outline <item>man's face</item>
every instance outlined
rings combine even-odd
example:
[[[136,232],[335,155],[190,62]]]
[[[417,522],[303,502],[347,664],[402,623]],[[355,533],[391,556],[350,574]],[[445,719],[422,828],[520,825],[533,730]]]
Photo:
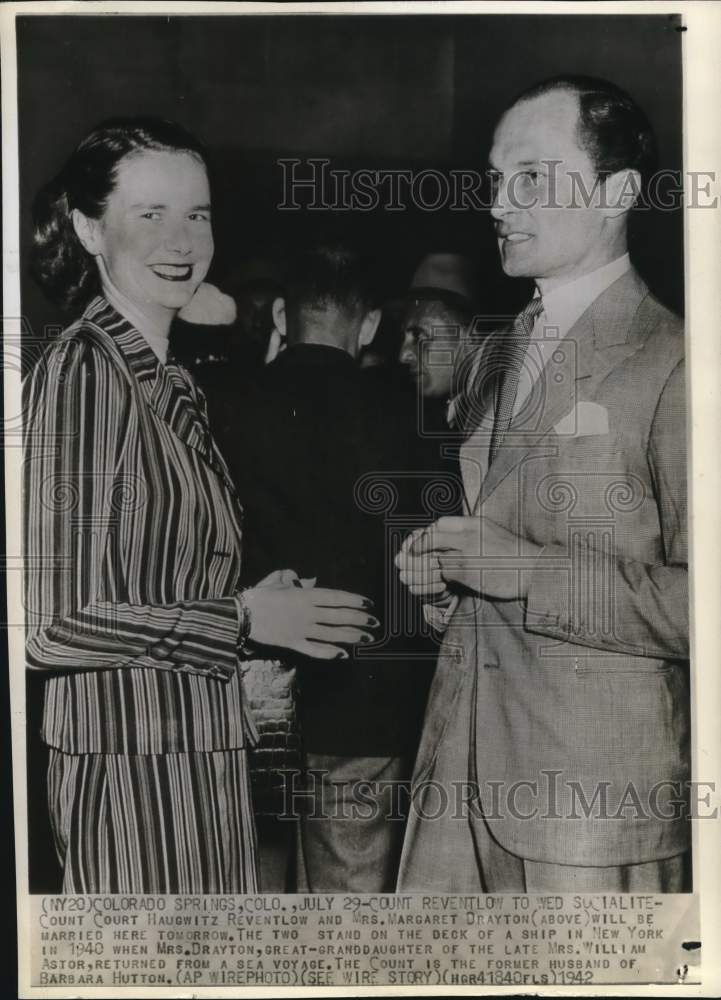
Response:
[[[607,238],[603,229],[605,216],[598,204],[600,196],[597,188],[594,196],[584,198],[584,191],[591,193],[598,182],[589,154],[579,146],[577,132],[579,111],[577,95],[558,90],[518,103],[508,110],[497,127],[490,156],[490,176],[495,189],[492,211],[503,269],[510,276],[543,279],[547,288],[562,284],[607,262],[604,253]]]
[[[451,396],[454,363],[465,332],[459,318],[453,316],[448,308],[441,301],[418,301],[409,306],[403,320],[403,339],[399,359],[416,381],[424,398],[447,399]]]

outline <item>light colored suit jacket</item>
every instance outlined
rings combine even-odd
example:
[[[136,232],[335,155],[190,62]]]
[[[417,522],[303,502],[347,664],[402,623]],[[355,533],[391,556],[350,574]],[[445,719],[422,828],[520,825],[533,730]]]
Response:
[[[635,272],[629,271],[601,294],[578,320],[547,365],[528,405],[515,419],[477,495],[467,497],[470,508],[519,534],[518,558],[483,572],[523,573],[528,583],[527,601],[501,601],[463,597],[445,634],[415,769],[415,810],[408,824],[399,888],[478,888],[469,830],[480,821],[504,849],[528,860],[584,866],[632,864],[672,856],[688,847],[689,825],[673,806],[689,777],[688,618],[684,346],[682,323],[653,297]],[[470,790],[448,796],[449,804],[469,800],[472,806],[432,821],[423,803],[434,783],[447,788],[454,782],[469,783]],[[544,547],[537,559],[524,552],[524,540]],[[479,532],[479,554],[496,556]]]

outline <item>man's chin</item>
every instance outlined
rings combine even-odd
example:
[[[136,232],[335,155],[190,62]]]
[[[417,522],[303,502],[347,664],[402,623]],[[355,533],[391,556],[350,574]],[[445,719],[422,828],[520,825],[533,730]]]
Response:
[[[431,402],[436,401],[436,402],[449,399],[450,389],[444,386],[421,383],[421,391],[423,398]]]
[[[505,274],[510,277],[535,277],[535,271],[531,257],[526,258],[512,251],[510,253],[506,252],[502,252],[501,257],[501,262],[502,268]]]

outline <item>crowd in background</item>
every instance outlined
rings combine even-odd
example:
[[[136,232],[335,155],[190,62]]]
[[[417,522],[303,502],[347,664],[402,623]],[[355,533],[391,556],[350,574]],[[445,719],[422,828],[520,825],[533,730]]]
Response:
[[[429,523],[436,513],[460,513],[462,492],[448,416],[456,360],[479,306],[479,281],[472,261],[457,253],[429,253],[420,257],[406,294],[383,303],[373,260],[358,247],[332,233],[296,248],[280,261],[251,260],[230,293],[204,287],[171,328],[171,346],[192,372],[207,397],[211,427],[231,470],[244,510],[244,581],[249,584],[282,565],[320,585],[361,592],[374,599],[380,631],[374,645],[347,665],[285,662],[275,680],[275,698],[293,699],[293,712],[272,711],[264,695],[247,684],[262,734],[250,757],[264,889],[385,891],[394,886],[403,834],[409,782],[438,646],[417,602],[399,585],[391,567],[405,533]],[[364,781],[387,786],[370,819],[351,821],[353,787]],[[373,492],[389,491],[385,507],[374,502]],[[345,812],[340,821],[320,817],[331,810]],[[345,783],[348,801],[332,802]],[[306,792],[313,796],[312,808],[303,800]]]

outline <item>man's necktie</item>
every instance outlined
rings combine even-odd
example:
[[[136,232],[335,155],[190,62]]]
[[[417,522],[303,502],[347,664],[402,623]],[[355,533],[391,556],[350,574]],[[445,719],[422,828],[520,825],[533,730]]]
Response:
[[[521,370],[526,356],[534,323],[543,309],[542,299],[537,296],[530,301],[516,319],[510,333],[503,341],[500,362],[502,370],[495,408],[494,422],[489,451],[489,465],[493,462],[503,439],[511,423]]]

